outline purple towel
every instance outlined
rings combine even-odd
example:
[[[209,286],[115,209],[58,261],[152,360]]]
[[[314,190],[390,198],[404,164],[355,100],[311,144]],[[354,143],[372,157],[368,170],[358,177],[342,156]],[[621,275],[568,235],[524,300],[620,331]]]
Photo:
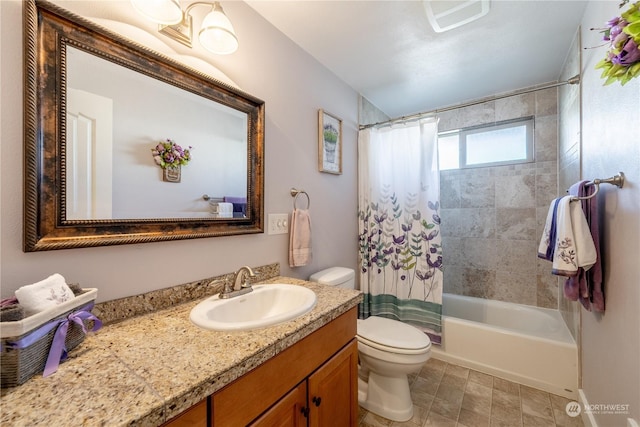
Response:
[[[247,201],[246,197],[238,197],[228,196],[224,196],[224,202],[232,203],[245,204],[247,203]]]
[[[567,279],[564,286],[564,293],[567,298],[573,300],[580,300],[581,304],[589,311],[592,309],[599,312],[605,312],[604,290],[602,284],[602,268],[600,252],[599,222],[597,208],[597,203],[596,196],[586,200],[581,200],[581,206],[590,229],[591,235],[595,246],[597,257],[596,262],[589,270],[585,271],[580,267],[578,275]],[[571,186],[569,190],[569,194],[580,197],[585,197],[591,195],[595,192],[595,187],[586,185],[587,181],[581,181]]]

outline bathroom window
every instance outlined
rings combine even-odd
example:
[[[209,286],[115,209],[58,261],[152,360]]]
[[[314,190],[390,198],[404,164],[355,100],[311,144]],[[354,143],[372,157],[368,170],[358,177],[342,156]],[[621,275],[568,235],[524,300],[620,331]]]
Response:
[[[533,162],[534,158],[533,141],[534,119],[530,117],[523,119],[511,120],[488,125],[478,126],[440,133],[438,137],[439,162],[440,170],[459,169]]]

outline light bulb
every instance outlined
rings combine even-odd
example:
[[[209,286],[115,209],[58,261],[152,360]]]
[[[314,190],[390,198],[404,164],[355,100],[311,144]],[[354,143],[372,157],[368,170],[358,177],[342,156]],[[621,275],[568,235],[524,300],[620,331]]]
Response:
[[[216,54],[230,54],[236,51],[238,47],[238,41],[231,23],[225,14],[218,2],[215,2],[212,12],[210,12],[203,20],[199,34],[199,40],[203,47],[209,51]]]

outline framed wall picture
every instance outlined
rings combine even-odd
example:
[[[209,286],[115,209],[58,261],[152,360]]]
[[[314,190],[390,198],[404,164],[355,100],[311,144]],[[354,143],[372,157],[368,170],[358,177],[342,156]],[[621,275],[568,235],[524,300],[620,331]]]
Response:
[[[342,120],[335,116],[321,109],[318,112],[318,119],[319,123],[318,130],[318,165],[319,171],[329,173],[338,174],[342,174]]]

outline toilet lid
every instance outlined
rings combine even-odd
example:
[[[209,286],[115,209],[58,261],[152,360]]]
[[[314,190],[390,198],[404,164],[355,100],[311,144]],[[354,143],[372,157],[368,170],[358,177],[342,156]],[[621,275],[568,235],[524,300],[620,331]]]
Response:
[[[413,326],[394,320],[377,316],[371,316],[365,320],[358,319],[357,328],[357,335],[366,341],[387,347],[406,350],[421,350],[430,347],[431,342],[428,336],[417,328]]]

